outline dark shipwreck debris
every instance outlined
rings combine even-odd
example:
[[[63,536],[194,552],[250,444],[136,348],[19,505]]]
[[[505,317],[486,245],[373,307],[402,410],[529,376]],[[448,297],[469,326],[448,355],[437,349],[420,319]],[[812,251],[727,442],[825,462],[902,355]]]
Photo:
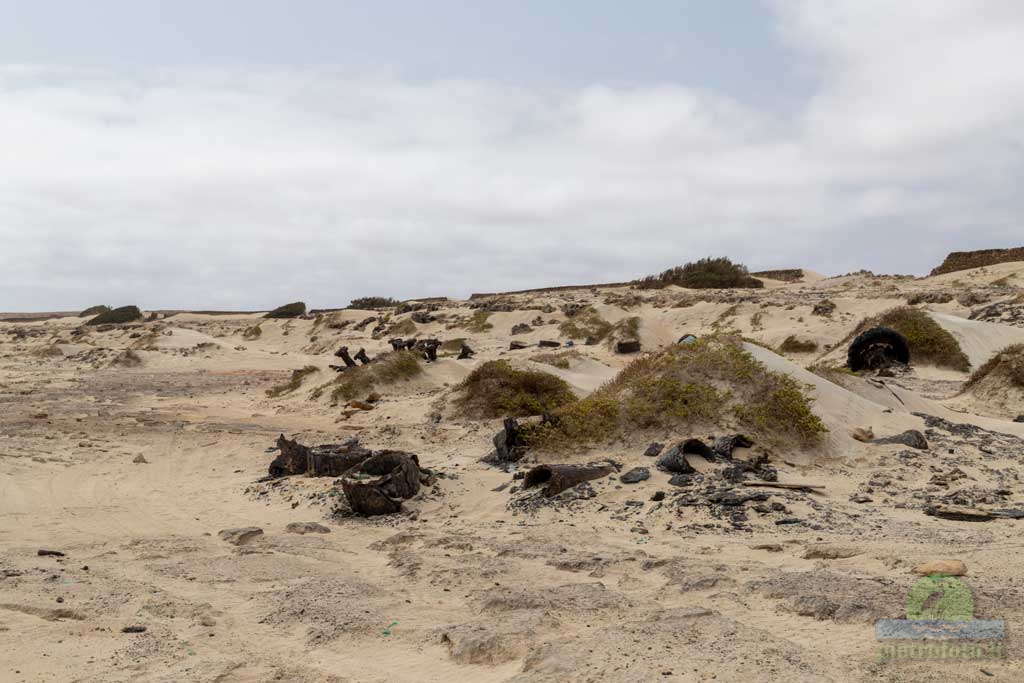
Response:
[[[607,462],[603,463],[591,463],[583,465],[559,464],[548,464],[536,466],[525,473],[523,489],[527,489],[543,485],[542,494],[547,497],[554,496],[581,483],[601,478],[607,476],[618,469],[614,463]]]

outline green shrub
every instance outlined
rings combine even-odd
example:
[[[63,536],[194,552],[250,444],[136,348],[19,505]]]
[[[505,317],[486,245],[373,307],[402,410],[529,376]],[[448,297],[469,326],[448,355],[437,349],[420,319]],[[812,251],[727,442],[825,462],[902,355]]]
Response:
[[[878,326],[885,326],[894,329],[906,338],[910,349],[912,362],[919,362],[966,372],[970,370],[970,362],[956,338],[941,326],[924,311],[908,306],[901,306],[889,310],[877,316],[863,320],[848,338],[847,342],[865,330]]]
[[[480,419],[503,417],[518,417],[543,414],[577,399],[565,381],[547,372],[515,369],[507,360],[487,361],[477,367],[456,389],[459,394],[454,402],[467,416]]]
[[[97,305],[88,308],[81,312],[77,317],[91,317],[106,313],[112,310],[109,306],[103,305]]]
[[[817,341],[809,340],[799,340],[795,335],[790,335],[780,344],[779,351],[783,353],[811,353],[817,351],[818,347]]]
[[[262,330],[260,324],[247,327],[242,331],[243,340],[252,341],[260,338],[262,334]]]
[[[303,302],[293,302],[279,307],[267,313],[264,317],[270,319],[283,319],[296,318],[302,316],[306,311],[306,304]]]
[[[293,370],[290,380],[286,383],[274,387],[266,391],[266,396],[274,398],[293,392],[299,388],[306,377],[320,371],[317,367],[312,365],[308,365],[300,369]]]
[[[693,344],[675,345],[663,351],[638,358],[591,395],[552,411],[552,420],[527,429],[527,441],[538,448],[558,450],[595,444],[642,429],[687,427],[721,424],[723,417],[731,417],[757,440],[778,445],[795,443],[805,446],[814,445],[827,428],[811,410],[812,401],[801,384],[788,375],[770,370],[744,349],[739,338],[722,335],[701,338]]]
[[[350,369],[339,374],[337,378],[329,384],[334,386],[331,395],[332,402],[336,403],[342,400],[350,400],[365,397],[376,385],[393,383],[403,379],[409,379],[418,375],[422,372],[419,355],[411,351],[404,350],[389,353],[369,365],[365,365]],[[316,398],[325,387],[320,387],[313,397]]]
[[[763,282],[751,276],[745,266],[732,263],[729,258],[721,257],[717,258],[705,258],[666,270],[658,275],[646,276],[635,283],[642,288],[657,289],[672,285],[694,289],[755,288],[763,288]]]
[[[349,309],[368,310],[374,310],[382,308],[390,308],[398,306],[400,302],[392,298],[388,297],[371,296],[353,299],[348,306]]]
[[[994,355],[974,372],[963,388],[964,392],[989,376],[1004,377],[1011,385],[1024,388],[1024,344],[1014,344],[1003,349]]]
[[[466,330],[472,333],[482,333],[493,329],[493,325],[488,320],[491,314],[490,312],[482,309],[477,309],[473,314],[471,318],[465,326]]]
[[[87,322],[86,325],[119,324],[133,322],[142,318],[142,314],[137,306],[126,306],[102,312]]]
[[[592,307],[588,306],[574,316],[561,323],[559,327],[560,334],[571,339],[590,339],[596,343],[605,339],[613,329],[612,324],[602,318],[598,312]]]

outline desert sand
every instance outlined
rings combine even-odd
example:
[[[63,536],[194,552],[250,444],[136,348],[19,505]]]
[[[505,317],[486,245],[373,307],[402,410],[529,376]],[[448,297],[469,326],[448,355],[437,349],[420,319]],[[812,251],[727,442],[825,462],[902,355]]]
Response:
[[[391,351],[376,310],[342,310],[311,319],[265,320],[258,314],[175,314],[132,325],[89,328],[75,315],[0,325],[0,681],[920,681],[1024,679],[1023,519],[964,521],[925,515],[928,506],[953,505],[979,510],[1024,510],[1024,403],[1019,392],[1000,387],[962,393],[970,373],[911,362],[911,371],[891,377],[808,370],[844,363],[847,337],[859,322],[921,294],[949,293],[948,302],[916,304],[956,338],[974,369],[1024,336],[1024,262],[1012,262],[922,278],[851,275],[827,278],[807,270],[799,282],[768,281],[761,290],[579,288],[436,302],[425,307],[433,321],[414,324],[406,336],[463,339],[477,354],[465,360],[444,351],[416,377],[374,387],[380,399],[361,410],[315,389],[334,380],[335,349],[343,344],[376,357]],[[644,452],[648,444],[727,434],[727,424],[650,431],[564,454],[532,453],[511,468],[484,464],[502,420],[466,420],[451,404],[457,384],[482,363],[498,358],[562,377],[579,397],[589,395],[635,358],[603,345],[575,344],[566,369],[533,360],[540,340],[558,340],[567,304],[591,305],[610,324],[636,316],[644,352],[669,347],[683,335],[733,331],[757,360],[804,383],[828,432],[815,447],[756,444],[735,457],[766,454],[780,482],[816,484],[814,491],[734,486],[734,492],[764,494],[746,501],[708,500],[707,485],[720,486],[721,464],[690,456],[705,484],[677,488]],[[903,617],[915,565],[934,560],[964,561],[978,619],[1006,619],[1008,658],[990,661],[880,662],[874,620]],[[367,518],[349,513],[332,477],[266,477],[279,434],[311,446],[357,437],[367,448],[408,450],[436,477],[395,514]],[[581,463],[605,459],[620,463],[621,471],[549,499],[521,489],[515,476],[538,462]],[[925,450],[854,439],[858,427],[882,438],[917,429],[928,439]],[[313,366],[296,390],[271,398],[265,393],[302,367]],[[792,335],[817,343],[815,352],[779,353],[779,344]],[[247,527],[264,531],[238,546],[221,538],[219,531]],[[629,485],[619,475],[637,466],[649,467],[650,479]],[[328,533],[286,531],[296,521],[323,524]],[[489,330],[469,331],[466,321],[486,309]],[[836,305],[828,315],[813,311],[824,298]],[[531,330],[512,336],[511,327],[524,322]],[[511,339],[532,347],[511,352]],[[414,314],[391,315],[389,326]]]

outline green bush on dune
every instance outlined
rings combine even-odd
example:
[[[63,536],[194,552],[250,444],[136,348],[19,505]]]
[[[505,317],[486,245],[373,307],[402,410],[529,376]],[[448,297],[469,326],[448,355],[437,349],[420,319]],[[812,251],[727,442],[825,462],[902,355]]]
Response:
[[[93,317],[108,312],[112,310],[109,306],[103,305],[97,305],[88,308],[79,313],[78,317]]]
[[[763,282],[751,276],[745,266],[733,263],[730,259],[723,257],[717,258],[705,258],[666,270],[657,275],[646,276],[635,283],[640,287],[647,289],[659,289],[671,285],[694,289],[755,288],[763,288]]]
[[[546,372],[514,368],[507,360],[495,360],[480,364],[456,389],[458,394],[454,402],[466,416],[478,419],[485,419],[510,416],[517,417],[542,414],[577,400],[566,381]]]
[[[105,311],[88,321],[86,325],[119,324],[133,322],[142,318],[142,314],[140,310],[137,306],[131,305]]]
[[[966,372],[970,370],[971,365],[968,358],[953,335],[942,327],[925,311],[909,306],[899,306],[862,321],[848,338],[847,342],[862,332],[874,327],[883,326],[894,329],[906,338],[910,349],[912,362],[919,362]]]
[[[288,319],[300,317],[306,313],[306,304],[300,301],[281,306],[265,314],[264,318],[273,319]]]

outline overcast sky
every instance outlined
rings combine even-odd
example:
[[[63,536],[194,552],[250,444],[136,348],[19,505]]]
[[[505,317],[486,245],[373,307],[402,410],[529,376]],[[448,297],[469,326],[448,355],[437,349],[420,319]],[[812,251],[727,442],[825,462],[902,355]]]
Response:
[[[340,306],[363,294],[414,297],[629,279],[707,255],[727,255],[754,268],[805,267],[831,274],[866,268],[879,272],[925,273],[951,250],[1024,245],[1024,3],[1019,0],[566,0],[472,1],[211,0],[0,1],[0,310],[72,310],[99,303],[157,308],[265,308],[301,298],[314,307]]]

